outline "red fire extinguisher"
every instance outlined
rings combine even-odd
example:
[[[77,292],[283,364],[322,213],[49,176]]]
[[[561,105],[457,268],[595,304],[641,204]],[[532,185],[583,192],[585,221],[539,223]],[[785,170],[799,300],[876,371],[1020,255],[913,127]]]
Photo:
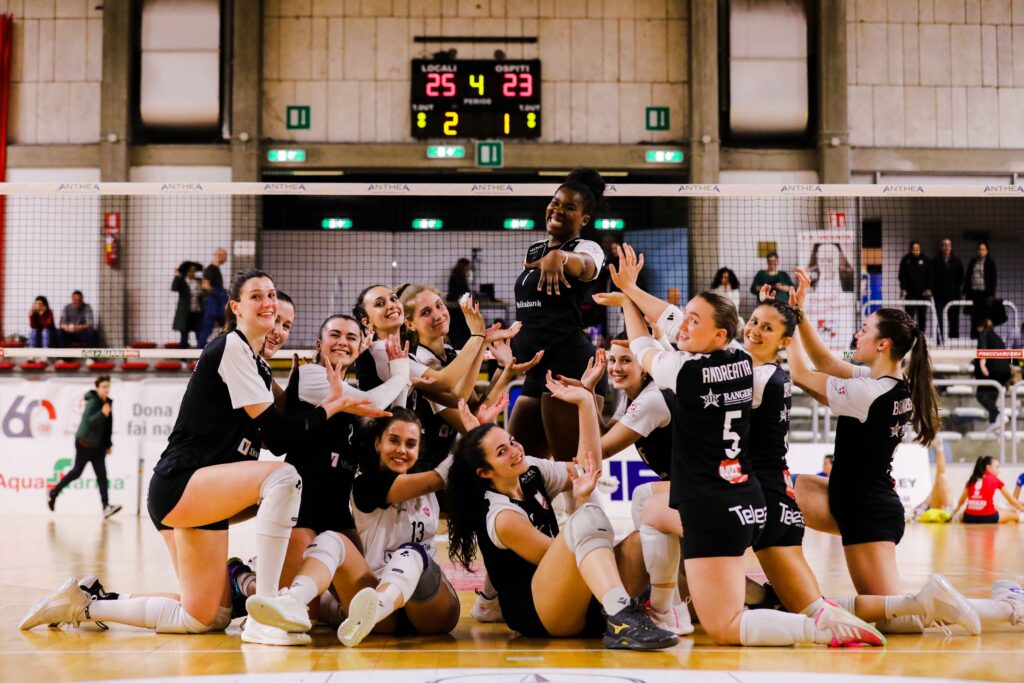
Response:
[[[104,251],[105,263],[111,267],[116,267],[119,259],[120,212],[107,212],[104,216],[104,223],[103,227],[104,239]]]

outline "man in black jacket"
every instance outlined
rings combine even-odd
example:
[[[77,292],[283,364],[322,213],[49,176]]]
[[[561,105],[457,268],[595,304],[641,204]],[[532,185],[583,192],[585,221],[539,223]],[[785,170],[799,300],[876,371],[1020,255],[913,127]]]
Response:
[[[901,298],[917,300],[930,298],[932,294],[932,270],[931,263],[922,252],[920,241],[911,241],[909,253],[905,254],[899,265],[898,277],[901,290]],[[917,326],[922,332],[926,331],[927,307],[923,306],[907,306],[907,313],[917,318]]]
[[[943,320],[943,310],[950,301],[960,300],[964,278],[964,270],[962,262],[953,254],[952,243],[949,238],[943,238],[940,253],[933,261],[933,285],[932,290],[941,332],[944,340],[959,337],[959,316],[962,312],[959,307],[951,307]]]
[[[965,297],[973,302],[970,312],[972,328],[971,333],[972,338],[977,338],[979,326],[983,325],[985,321],[993,317],[991,308],[994,304],[997,282],[996,265],[989,253],[989,244],[985,241],[978,241],[976,256],[969,261],[966,268],[963,289]]]
[[[108,481],[105,464],[105,458],[111,449],[112,419],[112,401],[109,397],[110,387],[110,376],[98,376],[95,381],[95,389],[87,392],[81,421],[75,436],[76,457],[73,467],[48,494],[48,508],[54,510],[56,498],[63,489],[82,475],[86,464],[91,463],[96,477],[101,499],[104,517],[109,517],[122,509],[120,505],[110,505],[108,498]]]

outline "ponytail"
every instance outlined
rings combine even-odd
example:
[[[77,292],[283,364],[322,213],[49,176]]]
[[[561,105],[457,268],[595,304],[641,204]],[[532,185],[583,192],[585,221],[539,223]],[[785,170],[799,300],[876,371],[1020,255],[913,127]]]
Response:
[[[973,470],[966,487],[969,488],[974,485],[977,481],[983,477],[986,472],[987,468],[993,461],[993,457],[988,455],[978,456]]]
[[[940,422],[938,414],[938,396],[932,380],[933,374],[925,335],[914,323],[911,317],[903,310],[892,308],[882,308],[875,312],[878,322],[878,338],[889,339],[891,343],[890,357],[899,362],[909,351],[910,359],[906,374],[913,406],[912,424],[917,435],[915,441],[926,446],[930,445],[938,433]]]

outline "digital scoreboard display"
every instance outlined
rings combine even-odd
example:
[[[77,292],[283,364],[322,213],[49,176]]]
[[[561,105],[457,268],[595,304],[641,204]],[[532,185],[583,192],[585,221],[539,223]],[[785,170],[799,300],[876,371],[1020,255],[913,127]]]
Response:
[[[451,60],[447,61],[414,59],[412,63],[411,134],[415,139],[452,138],[502,139],[507,138],[539,138],[541,130],[541,79],[540,60]]]

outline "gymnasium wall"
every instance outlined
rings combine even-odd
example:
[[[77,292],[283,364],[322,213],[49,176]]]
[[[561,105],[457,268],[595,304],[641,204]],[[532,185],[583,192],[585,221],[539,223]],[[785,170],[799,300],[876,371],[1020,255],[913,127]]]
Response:
[[[455,43],[459,58],[493,58],[495,49],[502,49],[509,59],[542,59],[542,143],[636,143],[686,139],[687,131],[687,15],[689,2],[682,0],[367,0],[269,0],[264,4],[263,137],[279,140],[380,143],[410,141],[410,61],[450,47],[448,43],[413,43],[414,36],[536,36],[536,45]],[[669,106],[671,130],[658,132],[645,130],[645,106]],[[287,105],[311,106],[310,130],[287,130],[284,122]]]
[[[1024,148],[1024,129],[1019,125],[1024,115],[1024,3],[1008,0],[849,0],[847,7],[848,101],[851,146],[938,148]]]
[[[2,0],[0,11],[14,15],[9,143],[17,144],[95,143],[100,138],[100,84],[102,72],[102,3],[94,0]]]

